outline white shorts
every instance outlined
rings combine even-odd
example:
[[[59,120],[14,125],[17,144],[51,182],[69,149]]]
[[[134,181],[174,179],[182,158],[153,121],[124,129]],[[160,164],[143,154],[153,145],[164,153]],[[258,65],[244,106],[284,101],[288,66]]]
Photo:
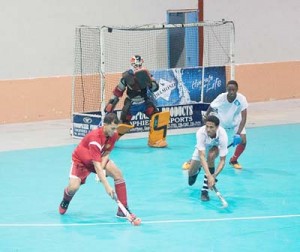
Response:
[[[192,155],[192,159],[191,157],[192,160],[200,161],[199,151],[196,147]],[[207,156],[210,149],[208,150],[206,150],[206,158]]]

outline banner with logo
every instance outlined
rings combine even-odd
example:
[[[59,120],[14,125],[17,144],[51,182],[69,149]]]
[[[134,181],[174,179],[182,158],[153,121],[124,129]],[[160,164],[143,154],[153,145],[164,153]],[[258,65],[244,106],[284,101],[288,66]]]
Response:
[[[185,128],[198,127],[202,126],[202,112],[207,110],[209,104],[203,104],[197,103],[199,104],[179,105],[175,106],[171,106],[159,107],[159,111],[170,111],[170,120],[168,129],[178,129]],[[150,120],[142,113],[138,113],[137,115],[132,117],[131,124],[135,126],[135,128],[131,129],[130,133],[149,131]],[[121,113],[121,111],[118,112]]]
[[[102,124],[102,119],[101,112],[95,112],[91,113],[83,114],[78,113],[74,113],[73,115],[72,132],[72,136],[75,138],[80,138],[84,137],[87,133],[96,128],[100,125]]]
[[[201,100],[202,76],[202,70],[201,66],[196,68],[178,68],[174,69],[162,70],[150,71],[156,81],[158,82],[160,87],[158,91],[153,94],[156,105],[160,107],[163,106],[179,105],[195,103],[199,103]],[[204,74],[204,79],[203,102],[210,103],[217,95],[226,91],[226,76],[225,67],[206,67]]]
[[[206,111],[209,105],[209,104],[200,103],[196,104],[192,104],[172,106],[159,107],[160,111],[170,111],[170,120],[168,129],[178,129],[185,128],[198,127],[202,126],[202,112]],[[72,133],[74,137],[80,138],[86,135],[90,131],[95,128],[97,128],[100,123],[101,125],[101,115],[98,113],[93,113],[89,114],[73,114],[73,131]],[[129,133],[141,132],[145,132],[149,131],[150,127],[150,121],[148,117],[144,114],[139,112],[138,114],[132,117],[131,123],[134,127]],[[120,117],[121,111],[117,110],[118,117]]]
[[[200,103],[201,99],[202,75],[202,68],[198,67],[199,68],[182,68],[152,71],[151,73],[160,86],[159,90],[152,94],[158,108],[161,111],[169,110],[171,115],[169,126],[169,129],[174,129],[194,127],[200,127],[202,124],[202,112],[207,110],[210,102],[218,95],[226,90],[226,82],[225,67],[209,67],[205,68],[204,81],[204,103]],[[74,137],[81,138],[101,123],[101,112],[92,112],[85,114],[73,114],[73,124],[72,133]],[[144,113],[139,113],[132,117],[131,124],[135,126],[130,132],[132,133],[149,131],[149,120]],[[120,119],[121,110],[116,111]]]

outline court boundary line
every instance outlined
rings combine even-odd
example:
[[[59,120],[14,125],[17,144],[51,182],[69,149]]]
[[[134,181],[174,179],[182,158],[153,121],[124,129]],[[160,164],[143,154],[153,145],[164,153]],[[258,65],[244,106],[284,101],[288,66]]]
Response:
[[[260,216],[239,217],[225,218],[219,218],[199,219],[195,219],[175,220],[171,220],[149,221],[143,221],[142,224],[154,224],[177,223],[186,223],[209,222],[221,222],[226,221],[249,220],[261,220],[274,219],[299,218],[300,214],[293,214],[289,215],[282,215]],[[83,226],[81,227],[88,226],[93,226],[116,225],[127,225],[130,223],[126,222],[106,222],[100,223],[102,222],[99,222],[95,223],[22,223],[9,223],[5,224],[5,223],[0,224],[0,228],[3,227],[62,227]]]

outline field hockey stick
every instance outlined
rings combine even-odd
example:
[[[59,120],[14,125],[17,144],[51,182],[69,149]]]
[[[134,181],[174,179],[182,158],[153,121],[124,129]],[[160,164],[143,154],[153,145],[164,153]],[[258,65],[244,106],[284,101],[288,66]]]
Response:
[[[226,147],[229,148],[232,146],[233,146],[233,142]]]
[[[223,197],[216,187],[215,184],[212,188],[215,192],[217,196],[220,200],[224,208],[227,208],[228,207],[228,203],[227,202]]]
[[[215,184],[212,188],[215,192],[217,196],[220,200],[224,208],[227,208],[228,207],[228,203],[227,202],[223,197],[216,187]],[[232,146],[233,146],[234,143],[233,142],[226,147],[229,148]]]
[[[136,217],[133,218],[132,216],[122,203],[119,201],[115,193],[113,198],[116,202],[118,206],[121,210],[127,219],[132,225],[137,226],[141,224],[141,219]]]

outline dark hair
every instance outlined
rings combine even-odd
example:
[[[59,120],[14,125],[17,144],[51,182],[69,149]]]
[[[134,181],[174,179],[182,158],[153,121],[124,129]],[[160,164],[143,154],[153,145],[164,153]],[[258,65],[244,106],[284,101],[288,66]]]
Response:
[[[231,84],[236,86],[238,89],[238,83],[234,80],[230,80],[227,82],[227,86]]]
[[[119,124],[119,120],[116,114],[114,113],[108,113],[104,116],[103,123],[106,124],[110,124],[114,123],[115,124]]]
[[[213,115],[209,115],[206,119],[206,122],[208,122],[208,121],[213,123],[216,125],[214,126],[219,126],[220,122],[219,118]]]

